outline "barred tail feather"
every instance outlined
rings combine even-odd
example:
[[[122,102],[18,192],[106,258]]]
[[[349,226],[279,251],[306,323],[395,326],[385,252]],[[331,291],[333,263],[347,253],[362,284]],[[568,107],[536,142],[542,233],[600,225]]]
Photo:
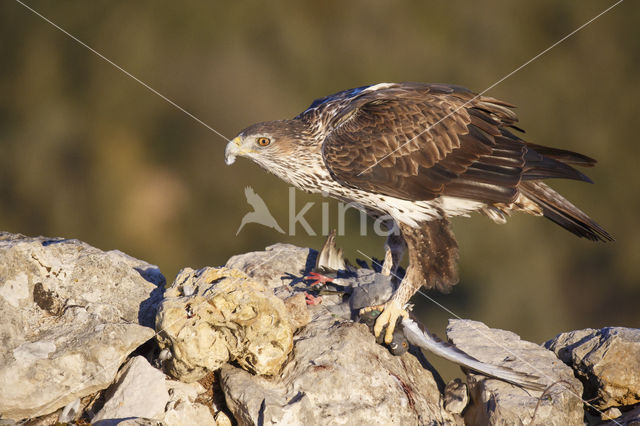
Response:
[[[590,218],[583,212],[543,182],[537,181],[522,181],[519,187],[520,192],[527,198],[537,204],[541,209],[544,217],[545,217],[578,236],[582,237],[595,241],[614,241],[613,237],[597,223]]]

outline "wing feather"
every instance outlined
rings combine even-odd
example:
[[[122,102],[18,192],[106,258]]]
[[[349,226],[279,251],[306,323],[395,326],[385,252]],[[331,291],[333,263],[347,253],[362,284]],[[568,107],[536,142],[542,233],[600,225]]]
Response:
[[[534,146],[547,156],[536,152],[527,143],[510,132],[508,128],[516,129],[517,117],[510,104],[489,97],[477,96],[464,88],[439,84],[400,83],[371,91],[361,90],[347,102],[342,99],[342,109],[327,121],[329,129],[322,147],[324,161],[334,178],[346,186],[408,200],[419,201],[431,200],[441,195],[455,196],[490,203],[512,203],[518,195],[518,186],[522,180],[561,177],[585,180],[585,176],[564,162],[587,166],[592,159],[566,151]]]

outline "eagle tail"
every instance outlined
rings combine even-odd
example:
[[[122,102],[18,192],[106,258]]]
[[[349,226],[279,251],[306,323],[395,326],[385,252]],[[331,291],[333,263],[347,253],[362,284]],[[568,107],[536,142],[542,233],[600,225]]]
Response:
[[[574,168],[573,166],[591,167],[595,165],[596,160],[581,154],[570,151],[533,144],[527,143],[527,151],[524,158],[525,162],[525,167],[523,176],[523,180],[535,180],[551,178],[560,178],[578,180],[593,183],[587,176]]]
[[[614,241],[613,237],[603,228],[570,202],[543,182],[537,181],[522,181],[519,187],[521,194],[539,206],[542,211],[543,216],[578,236],[586,238],[593,241]]]
[[[582,154],[567,150],[549,147],[528,142],[526,142],[527,147],[544,156],[563,162],[563,163],[585,167],[593,167],[598,162],[594,159]]]

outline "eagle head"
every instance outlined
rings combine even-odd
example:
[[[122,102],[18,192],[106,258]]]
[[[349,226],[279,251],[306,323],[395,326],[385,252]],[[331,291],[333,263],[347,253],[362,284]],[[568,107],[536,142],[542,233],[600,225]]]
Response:
[[[269,171],[273,171],[273,166],[279,166],[290,165],[291,159],[295,157],[297,151],[307,146],[311,139],[304,124],[297,120],[282,120],[254,124],[241,131],[238,135],[227,144],[225,151],[225,161],[227,165],[233,164],[239,155],[250,159]]]

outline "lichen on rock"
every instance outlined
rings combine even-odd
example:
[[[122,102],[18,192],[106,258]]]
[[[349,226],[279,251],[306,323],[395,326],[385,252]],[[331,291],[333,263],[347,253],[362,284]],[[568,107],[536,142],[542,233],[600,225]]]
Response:
[[[166,292],[156,318],[159,345],[171,351],[172,356],[167,363],[167,372],[182,381],[191,382],[202,378],[210,371],[218,369],[226,362],[233,361],[246,370],[263,375],[277,374],[292,349],[294,327],[291,323],[288,312],[283,301],[273,295],[273,291],[263,284],[251,279],[244,273],[235,269],[207,267],[196,271],[190,268],[183,269]]]

